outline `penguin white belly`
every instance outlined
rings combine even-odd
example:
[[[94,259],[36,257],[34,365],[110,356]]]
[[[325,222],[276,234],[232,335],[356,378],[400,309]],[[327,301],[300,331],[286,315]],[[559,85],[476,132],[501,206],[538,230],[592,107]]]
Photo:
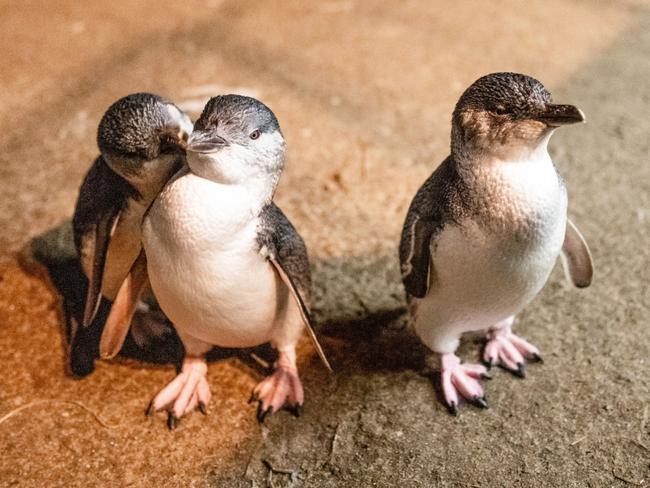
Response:
[[[208,343],[224,347],[249,347],[269,341],[279,312],[278,303],[286,303],[286,292],[273,268],[259,253],[256,246],[257,221],[251,210],[251,198],[244,187],[218,184],[190,173],[185,173],[168,184],[155,202],[145,220],[143,228],[143,240],[148,262],[148,270],[152,287],[162,309],[173,322],[181,336],[187,335]]]
[[[532,168],[542,174],[531,174],[525,162],[518,167],[509,167],[501,176],[502,182],[507,184],[509,216],[503,220],[503,215],[496,215],[495,222],[484,222],[484,216],[468,218],[456,224],[447,224],[431,245],[432,262],[429,292],[424,298],[415,302],[416,312],[415,329],[424,342],[438,352],[452,352],[457,346],[459,337],[463,332],[486,329],[519,312],[531,301],[546,283],[562,247],[566,226],[566,193],[553,167]]]

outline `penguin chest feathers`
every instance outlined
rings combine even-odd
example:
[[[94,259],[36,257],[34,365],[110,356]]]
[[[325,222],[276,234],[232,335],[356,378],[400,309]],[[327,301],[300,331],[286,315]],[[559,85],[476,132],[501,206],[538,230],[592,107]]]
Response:
[[[153,205],[145,221],[143,232],[151,282],[162,308],[179,329],[207,342],[228,347],[243,347],[257,344],[266,341],[275,320],[279,298],[285,299],[286,292],[280,285],[272,267],[259,252],[256,240],[257,236],[258,218],[250,193],[244,187],[220,185],[188,172],[170,182]]]
[[[477,312],[477,322],[482,324],[488,315],[491,320],[499,320],[517,312],[537,294],[547,280],[561,249],[566,225],[566,193],[563,184],[549,158],[540,160],[489,163],[475,171],[471,185],[472,208],[453,223],[447,224],[438,238],[433,240],[431,246],[433,266],[431,299],[448,303],[463,302],[458,304],[464,315],[469,309]]]
[[[472,184],[475,197],[474,208],[469,214],[474,214],[473,219],[483,231],[488,239],[503,242],[510,250],[525,253],[539,247],[551,247],[559,252],[564,235],[566,220],[567,199],[565,187],[547,152],[543,151],[526,160],[504,161],[497,160],[485,163],[474,172]]]

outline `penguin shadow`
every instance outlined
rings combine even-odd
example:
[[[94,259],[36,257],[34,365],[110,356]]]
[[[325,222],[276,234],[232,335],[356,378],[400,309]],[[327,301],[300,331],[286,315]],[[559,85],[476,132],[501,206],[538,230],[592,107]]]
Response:
[[[330,352],[332,357],[332,365],[336,374],[352,371],[365,372],[400,371],[410,369],[421,370],[425,360],[426,350],[407,323],[404,315],[405,309],[398,309],[370,313],[364,317],[341,321],[327,321],[316,326],[324,340],[326,353]]]
[[[57,309],[58,322],[65,357],[63,362],[66,366],[66,373],[72,376],[83,377],[94,369],[94,360],[87,361],[88,354],[82,354],[83,359],[80,365],[81,374],[74,374],[68,359],[72,350],[72,342],[75,334],[82,349],[91,351],[93,341],[98,341],[101,333],[95,327],[87,328],[80,327],[87,286],[87,282],[74,248],[71,225],[65,223],[32,239],[17,257],[18,263],[24,271],[41,279],[59,297],[61,304]],[[97,315],[105,318],[107,313],[106,306],[102,303]]]
[[[459,409],[447,408],[445,400],[437,357],[424,345],[410,325],[405,306],[394,310],[374,313],[358,320],[327,322],[320,325],[327,344],[331,340],[343,341],[344,346],[336,349],[325,349],[333,352],[331,360],[335,375],[344,377],[352,373],[360,373],[368,376],[386,373],[397,373],[411,371],[423,378],[431,385],[438,404],[442,406],[452,415],[457,415]],[[457,353],[467,362],[480,363],[487,340],[483,332],[469,332],[462,337]],[[469,402],[460,397],[458,408]]]
[[[110,302],[102,299],[95,320],[87,327],[81,326],[88,283],[76,254],[72,252],[53,252],[51,242],[44,242],[52,238],[51,234],[61,229],[55,229],[44,235],[34,238],[19,258],[19,264],[28,272],[43,278],[60,298],[61,306],[58,310],[61,338],[66,356],[64,360],[67,375],[77,378],[82,378],[93,372],[96,360],[99,356],[99,343],[104,323],[110,311]],[[119,356],[140,360],[159,365],[179,362],[182,357],[182,346],[172,327],[151,347],[142,347],[129,331]],[[136,312],[135,320],[141,320],[142,312]]]
[[[354,372],[400,371],[420,367],[426,350],[408,325],[405,294],[401,283],[399,265],[396,251],[383,254],[372,254],[349,255],[323,259],[314,262],[312,267],[313,293],[312,315],[316,329],[336,375]]]
[[[345,322],[327,323],[322,325],[325,340],[343,340],[346,348],[353,349],[342,354],[343,350],[333,352],[336,361],[335,370],[338,374],[338,365],[343,373],[348,369],[371,373],[380,372],[395,372],[411,370],[430,380],[434,385],[437,391],[441,392],[440,385],[440,376],[436,362],[436,356],[424,345],[408,322],[405,309],[400,309],[370,315],[362,319]],[[469,334],[461,339],[458,354],[472,362],[480,362],[481,353],[487,340],[479,334]]]

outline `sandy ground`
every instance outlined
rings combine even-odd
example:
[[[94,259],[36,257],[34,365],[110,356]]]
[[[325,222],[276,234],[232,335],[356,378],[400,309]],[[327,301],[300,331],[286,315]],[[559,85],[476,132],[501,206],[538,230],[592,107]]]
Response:
[[[649,355],[650,121],[650,10],[641,2],[536,1],[366,2],[347,0],[312,2],[185,1],[124,3],[30,2],[0,4],[0,84],[0,210],[0,362],[6,370],[0,378],[0,486],[559,486],[644,486],[650,482],[650,406]],[[259,427],[247,398],[263,372],[244,354],[224,354],[210,365],[209,378],[214,394],[209,416],[191,415],[174,433],[166,430],[162,416],[146,420],[142,413],[151,396],[173,376],[174,364],[125,358],[98,364],[95,373],[80,381],[65,372],[65,343],[59,290],[75,288],[71,277],[61,270],[53,279],[18,264],[17,255],[35,237],[69,219],[79,184],[96,152],[95,130],[104,108],[121,95],[146,89],[172,98],[195,117],[209,96],[233,91],[259,97],[276,111],[289,144],[290,160],[276,199],[305,237],[314,265],[316,318],[336,374],[324,372],[307,341],[300,349],[300,365],[307,398],[303,415],[296,419],[283,411]],[[450,417],[437,400],[425,349],[406,328],[395,251],[404,214],[415,189],[447,154],[450,112],[463,89],[483,73],[506,70],[521,71],[542,80],[559,101],[577,104],[587,115],[587,125],[565,129],[553,138],[551,150],[570,191],[570,213],[590,242],[597,266],[595,284],[584,292],[569,288],[557,271],[538,299],[520,316],[517,329],[542,349],[546,364],[531,366],[523,382],[500,371],[488,385],[489,411],[466,407],[458,418]],[[469,338],[462,347],[463,358],[475,359],[479,345]]]

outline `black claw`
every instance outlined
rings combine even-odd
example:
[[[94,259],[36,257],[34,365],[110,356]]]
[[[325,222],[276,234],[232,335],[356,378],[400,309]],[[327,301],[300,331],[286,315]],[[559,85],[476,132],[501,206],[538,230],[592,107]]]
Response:
[[[452,404],[447,405],[448,412],[452,415],[457,417],[459,412],[457,404],[454,402],[450,403]]]
[[[300,417],[302,409],[302,405],[298,404],[294,405],[286,406],[286,410],[293,414],[296,418]]]
[[[491,360],[487,361],[489,360],[482,359],[482,362],[487,369],[489,370],[494,366],[494,362]]]
[[[207,415],[208,413],[207,408],[204,402],[200,401],[198,404],[198,408],[201,414],[208,416]]]
[[[149,417],[149,416],[153,415],[155,411],[154,408],[154,401],[152,400],[145,411],[145,416]]]
[[[499,366],[506,371],[507,371],[517,377],[523,379],[526,377],[525,368],[525,364],[523,363],[518,363],[516,364],[516,368],[511,368],[500,362]]]
[[[257,401],[259,400],[258,395],[253,391],[248,401],[248,404],[253,403],[251,402]]]
[[[544,361],[542,357],[537,353],[533,353],[531,356],[531,360],[535,362],[544,363]]]
[[[514,374],[520,378],[525,378],[526,374],[525,373],[525,365],[522,363],[517,363],[517,369],[515,370],[513,370],[513,375]]]
[[[488,380],[492,380],[493,378],[493,376],[488,373],[484,373],[480,375],[481,379]]]
[[[268,409],[263,410],[262,408],[262,404],[260,403],[259,402],[257,411],[257,415],[256,415],[258,423],[262,424],[271,411],[271,407],[266,408]]]
[[[490,408],[489,407],[487,401],[485,397],[477,397],[473,398],[472,403],[479,408],[484,409]]]
[[[180,418],[176,417],[173,413],[168,413],[167,425],[169,429],[169,430],[173,430],[178,426],[180,422]]]

